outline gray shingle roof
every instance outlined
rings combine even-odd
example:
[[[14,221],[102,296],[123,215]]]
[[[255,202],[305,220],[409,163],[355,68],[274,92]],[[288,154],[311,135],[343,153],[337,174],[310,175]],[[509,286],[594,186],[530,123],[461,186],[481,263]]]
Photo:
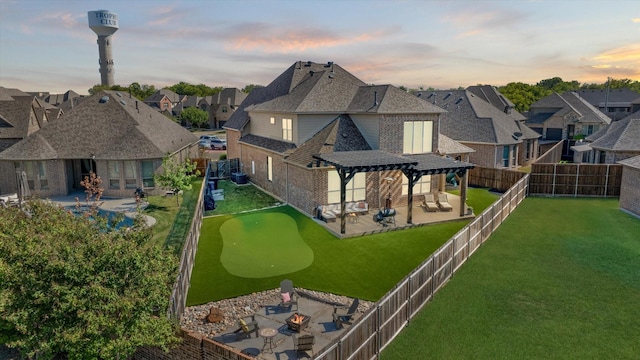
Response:
[[[475,152],[475,150],[452,139],[442,134],[439,134],[438,139],[438,153],[443,155],[448,154],[458,154],[471,153]]]
[[[619,161],[618,163],[623,164],[623,165],[638,169],[640,169],[640,156],[636,156],[631,158],[630,158]]]
[[[264,88],[256,88],[247,97],[223,127],[229,129],[240,130],[249,120],[248,111],[261,112],[316,113],[334,114],[374,112],[379,113],[441,113],[443,110],[431,104],[425,103],[390,85],[378,86],[369,86],[336,64],[322,64],[298,61],[290,67]],[[378,103],[375,106],[376,92]]]
[[[348,115],[341,115],[331,122],[289,155],[286,160],[303,166],[309,166],[313,161],[313,155],[342,151],[372,150],[364,137]]]
[[[452,90],[450,91],[426,91],[415,94],[421,98],[445,109],[447,113],[441,115],[440,126],[440,133],[456,141],[473,142],[495,144],[512,144],[519,143],[524,139],[533,139],[538,138],[539,134],[515,120],[489,103],[467,90]],[[514,138],[517,133],[522,135]]]
[[[295,148],[295,144],[288,142],[283,141],[265,137],[250,134],[242,137],[239,141],[241,143],[247,144],[260,147],[266,149],[279,153],[283,154],[288,152]]]
[[[591,147],[597,149],[615,151],[640,151],[640,111],[612,123],[610,125],[587,138],[587,140],[592,140]]]
[[[494,106],[499,110],[505,113],[510,116],[515,120],[521,121],[526,120],[526,117],[522,115],[522,114],[515,110],[515,105],[506,97],[499,92],[495,87],[488,85],[479,85],[475,86],[469,86],[467,89],[475,95],[479,97],[488,102]]]
[[[578,123],[603,124],[609,124],[612,120],[574,92],[565,92],[561,94],[554,93],[537,101],[529,107],[531,116],[527,123],[532,122],[533,117],[539,112],[549,113],[551,109],[555,109],[554,115],[563,116],[570,112],[575,112],[578,116]],[[540,112],[537,109],[542,109]],[[541,120],[538,117],[537,121]]]
[[[104,91],[88,98],[61,117],[1,153],[0,159],[13,160],[82,159],[94,156],[98,160],[120,160],[153,159],[161,158],[168,153],[172,153],[198,141],[197,137],[176,123],[159,113],[142,102],[114,91]],[[101,98],[109,99],[105,102],[101,102]]]
[[[607,93],[607,89],[587,89],[575,91],[578,95],[586,100],[594,106],[604,106],[608,96],[608,103],[631,103],[637,100],[640,100],[640,94],[628,88],[622,89],[610,89]]]

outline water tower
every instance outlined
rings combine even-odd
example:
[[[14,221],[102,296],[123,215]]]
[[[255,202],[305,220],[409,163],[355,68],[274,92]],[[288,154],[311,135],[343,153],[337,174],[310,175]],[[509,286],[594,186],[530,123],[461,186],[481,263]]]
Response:
[[[101,79],[101,85],[110,87],[114,85],[114,75],[113,67],[114,63],[112,55],[111,39],[111,35],[115,33],[118,29],[118,15],[105,10],[88,11],[88,19],[89,27],[98,35],[99,59]]]

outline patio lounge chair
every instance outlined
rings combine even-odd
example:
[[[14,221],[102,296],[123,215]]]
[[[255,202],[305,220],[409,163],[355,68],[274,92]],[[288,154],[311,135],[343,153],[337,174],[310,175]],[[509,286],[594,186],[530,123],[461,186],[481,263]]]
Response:
[[[286,279],[281,281],[280,285],[281,289],[281,300],[280,307],[288,307],[291,312],[293,305],[295,305],[297,311],[298,310],[297,295],[293,287],[291,279]]]
[[[347,324],[352,325],[352,319],[358,308],[359,303],[359,299],[355,298],[350,306],[334,306],[333,318],[333,322],[336,324],[336,328],[341,329],[343,326],[343,324]]]
[[[235,340],[237,341],[242,339],[251,337],[251,333],[255,333],[258,339],[258,334],[259,328],[258,324],[255,320],[255,315],[251,315],[239,319],[238,324],[239,328],[232,333],[236,334]]]
[[[440,193],[439,195],[438,193],[438,205],[442,211],[452,211],[453,209],[453,207],[449,204],[447,196],[448,195],[444,193]]]
[[[424,195],[424,201],[422,205],[424,210],[430,212],[434,212],[438,211],[439,208],[434,198],[433,194],[429,193]]]
[[[315,335],[307,335],[297,336],[294,333],[292,336],[294,346],[294,350],[296,353],[296,358],[299,358],[299,352],[304,352],[307,356],[306,351],[311,350],[312,357],[314,354],[313,350],[313,346],[315,343]]]

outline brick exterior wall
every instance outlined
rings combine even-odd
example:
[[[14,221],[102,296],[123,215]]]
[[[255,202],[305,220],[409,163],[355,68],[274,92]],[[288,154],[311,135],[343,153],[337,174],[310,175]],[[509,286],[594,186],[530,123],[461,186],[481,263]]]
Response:
[[[475,150],[475,152],[469,154],[469,162],[481,167],[486,167],[490,168],[503,167],[496,165],[496,146],[483,144],[460,142],[463,144]],[[500,156],[502,153],[500,151]],[[502,151],[502,149],[499,150]]]
[[[623,168],[620,193],[620,208],[621,208],[639,216],[640,216],[640,169],[639,169],[624,165]]]
[[[230,159],[238,158],[241,159],[241,150],[239,140],[242,134],[238,131],[226,130],[227,147],[227,158]]]

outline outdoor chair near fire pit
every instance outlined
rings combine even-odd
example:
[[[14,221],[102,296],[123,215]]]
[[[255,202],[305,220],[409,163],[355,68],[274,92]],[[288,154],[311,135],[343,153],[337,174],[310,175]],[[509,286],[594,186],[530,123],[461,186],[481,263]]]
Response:
[[[359,298],[355,298],[350,306],[334,306],[333,321],[336,325],[337,330],[343,328],[343,324],[347,324],[352,325],[352,319],[356,312],[358,308],[359,304]]]
[[[284,279],[286,280],[281,281],[280,285],[281,289],[281,300],[280,307],[284,308],[288,308],[290,312],[295,304],[296,310],[298,310],[297,294],[293,287],[292,281],[288,279]]]
[[[252,333],[256,333],[256,339],[258,336],[259,326],[255,319],[255,315],[250,315],[239,319],[238,324],[239,328],[232,333],[236,333],[236,341],[246,338],[250,338]]]
[[[304,335],[298,336],[294,333],[292,336],[294,347],[296,354],[296,358],[299,358],[299,353],[304,352],[307,356],[306,351],[311,350],[312,357],[314,355],[313,346],[315,343],[315,335]]]

